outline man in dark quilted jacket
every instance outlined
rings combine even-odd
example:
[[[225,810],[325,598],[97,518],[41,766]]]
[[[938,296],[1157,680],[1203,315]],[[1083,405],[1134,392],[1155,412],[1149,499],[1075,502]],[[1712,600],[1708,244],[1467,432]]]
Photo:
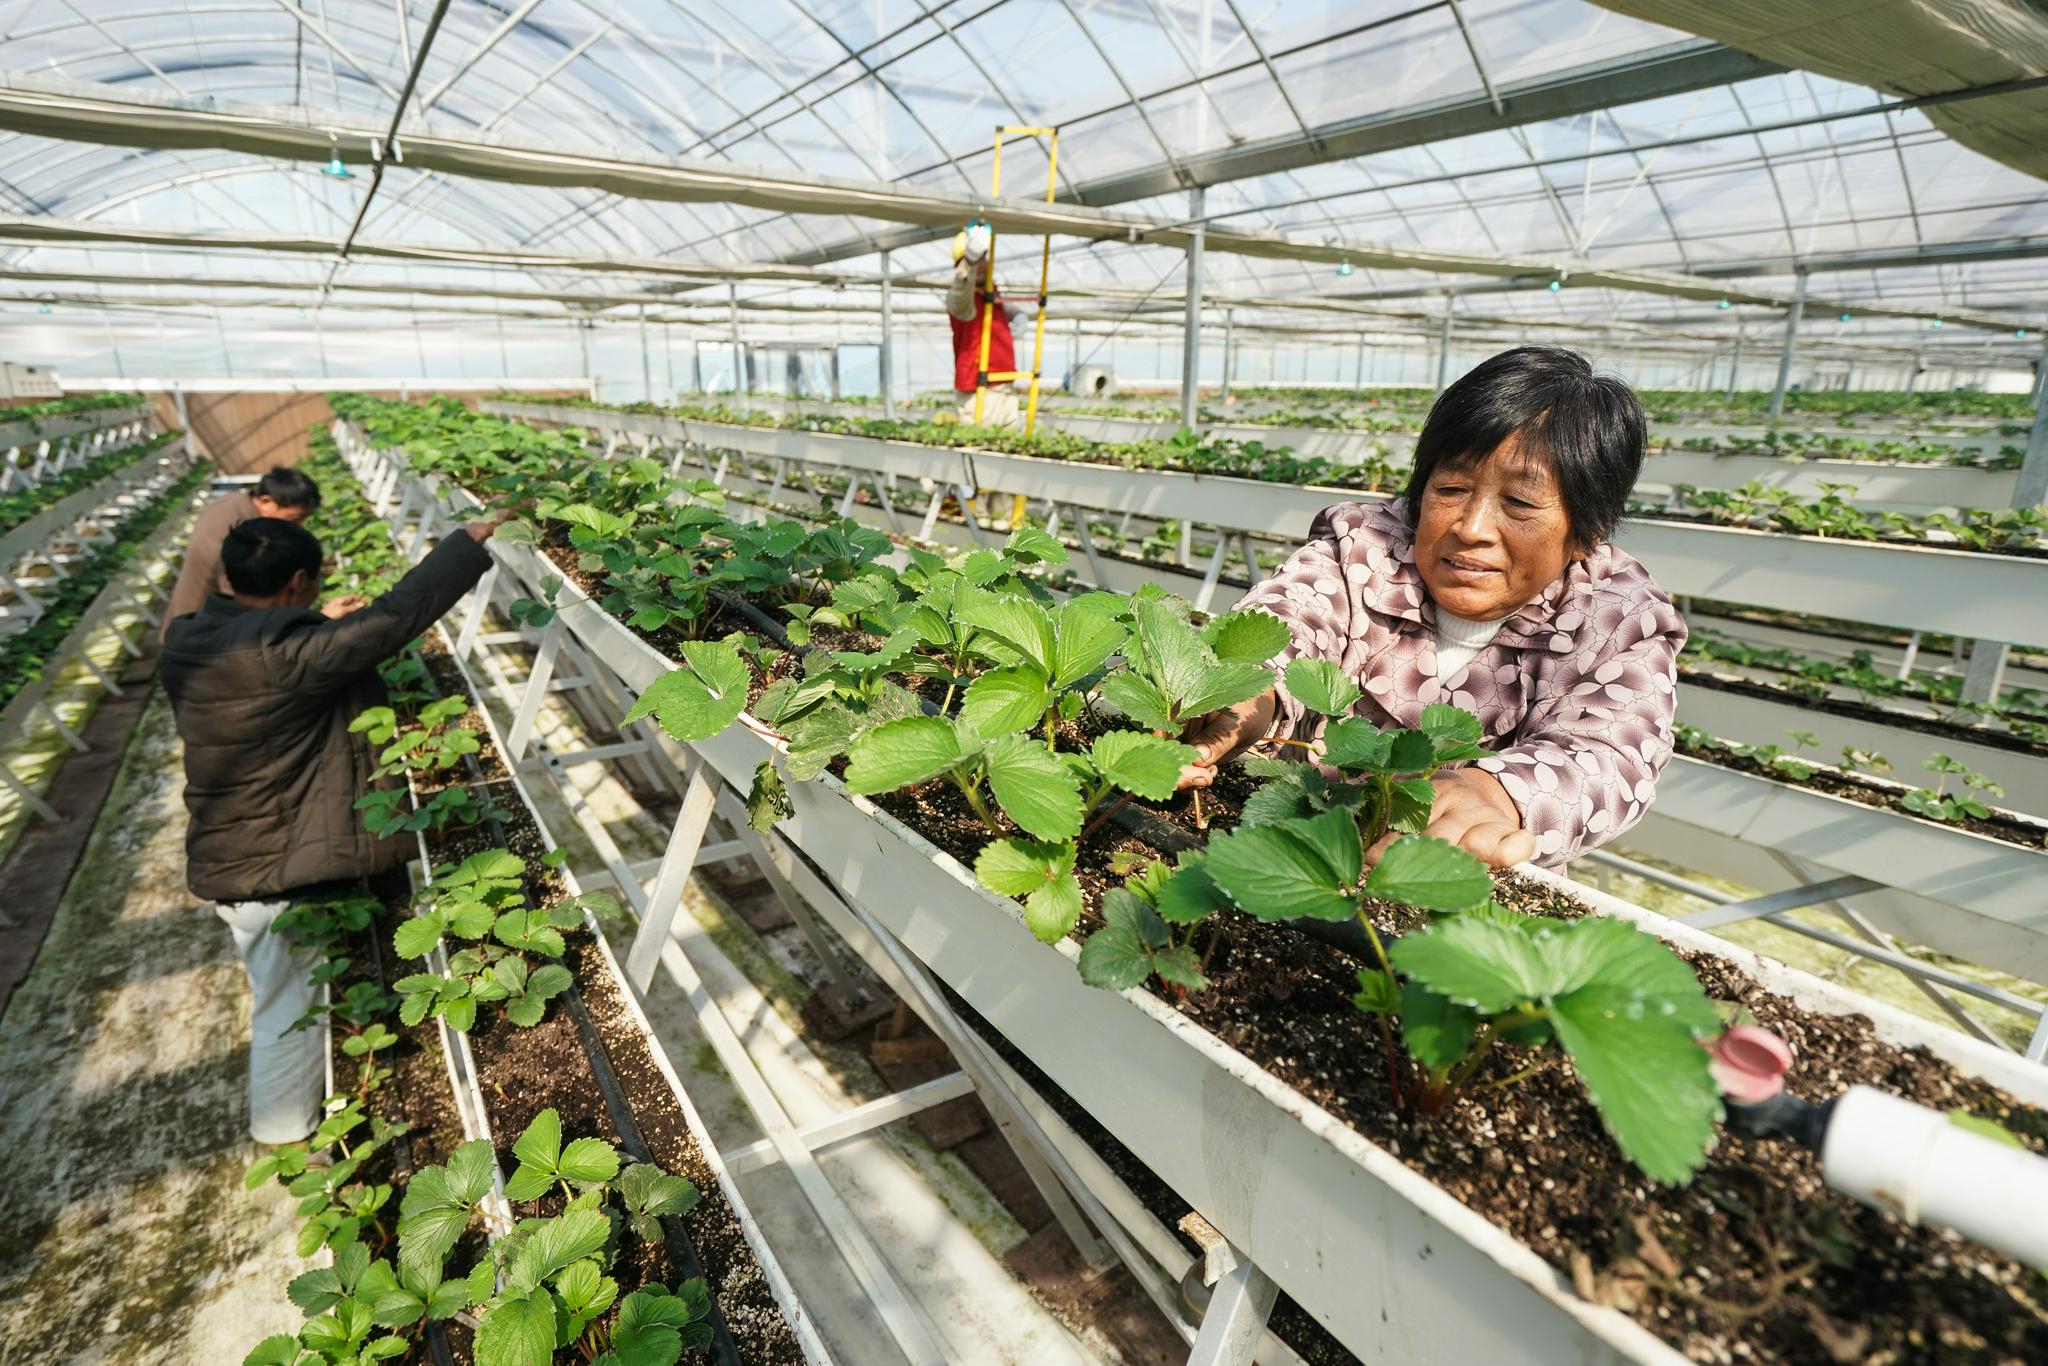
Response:
[[[321,593],[323,555],[316,537],[291,521],[260,517],[241,522],[226,534],[220,558],[231,593],[211,592],[197,611],[172,621],[159,668],[184,745],[188,886],[228,923],[247,969],[255,999],[251,1049],[251,1136],[274,1145],[302,1139],[314,1128],[324,1085],[325,1029],[286,1033],[315,1003],[311,958],[269,928],[294,903],[344,890],[346,884],[403,862],[404,842],[380,842],[365,829],[353,804],[368,788],[374,757],[348,726],[362,711],[386,700],[377,667],[443,615],[476,584],[492,562],[483,544],[498,523],[474,522],[447,537],[391,590],[368,604],[343,602],[336,618],[311,609]]]

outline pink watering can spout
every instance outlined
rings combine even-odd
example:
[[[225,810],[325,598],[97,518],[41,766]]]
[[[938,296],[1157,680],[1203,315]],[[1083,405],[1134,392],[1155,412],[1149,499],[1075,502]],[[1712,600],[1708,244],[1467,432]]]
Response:
[[[1710,1071],[1725,1096],[1732,1101],[1752,1104],[1768,1100],[1782,1092],[1785,1075],[1793,1060],[1791,1049],[1781,1037],[1769,1030],[1754,1025],[1736,1025],[1725,1031],[1721,1036],[1702,1045],[1710,1055]]]

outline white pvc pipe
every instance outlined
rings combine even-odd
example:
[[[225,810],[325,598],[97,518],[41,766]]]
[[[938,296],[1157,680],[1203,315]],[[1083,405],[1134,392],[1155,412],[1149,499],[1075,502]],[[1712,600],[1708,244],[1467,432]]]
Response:
[[[1953,1122],[1946,1114],[1867,1087],[1855,1086],[1836,1101],[1822,1147],[1823,1176],[1828,1185],[1874,1207],[1889,1211],[1912,1223],[1946,1227],[2029,1266],[2048,1267],[2048,1159],[1973,1132]]]

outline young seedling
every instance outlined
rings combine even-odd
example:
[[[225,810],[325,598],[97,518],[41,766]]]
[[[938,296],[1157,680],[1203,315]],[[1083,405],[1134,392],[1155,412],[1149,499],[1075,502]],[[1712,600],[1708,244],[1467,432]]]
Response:
[[[1393,945],[1393,964],[1408,980],[1396,989],[1392,979],[1361,972],[1357,1005],[1377,1017],[1398,1014],[1407,1051],[1423,1073],[1412,1090],[1395,1093],[1405,1108],[1437,1110],[1470,1081],[1498,1041],[1534,1046],[1554,1042],[1569,1056],[1608,1130],[1627,1157],[1654,1180],[1682,1184],[1703,1163],[1721,1112],[1719,1092],[1698,1039],[1720,1032],[1721,1020],[1690,967],[1660,942],[1622,921],[1594,915],[1569,923],[1524,915],[1490,904],[1475,912],[1446,917]],[[1484,1087],[1504,1087],[1548,1065],[1545,1059]]]
[[[1164,895],[1175,869],[1155,861],[1104,896],[1101,910],[1106,926],[1089,937],[1078,959],[1079,975],[1090,985],[1120,991],[1138,987],[1153,976],[1179,991],[1207,989],[1209,982],[1191,944],[1195,927],[1214,910],[1214,901],[1207,896],[1191,898],[1184,894],[1192,884],[1183,882],[1180,895]]]
[[[1124,654],[1128,667],[1105,676],[1100,694],[1141,725],[1177,739],[1188,721],[1258,696],[1272,685],[1272,676],[1263,664],[1290,642],[1288,627],[1270,614],[1254,610],[1234,611],[1213,618],[1199,632],[1186,620],[1186,605],[1160,595],[1141,593],[1131,599],[1133,634]],[[1198,828],[1205,825],[1198,788],[1190,801]]]
[[[1988,820],[1993,813],[1977,794],[2002,798],[2003,790],[2000,784],[1947,755],[1937,753],[1927,757],[1922,768],[1941,775],[1935,790],[1913,789],[1900,798],[1900,805],[1913,813],[1944,823],[1958,823],[1966,818]],[[1966,791],[1951,796],[1945,794],[1951,778],[1959,780]]]

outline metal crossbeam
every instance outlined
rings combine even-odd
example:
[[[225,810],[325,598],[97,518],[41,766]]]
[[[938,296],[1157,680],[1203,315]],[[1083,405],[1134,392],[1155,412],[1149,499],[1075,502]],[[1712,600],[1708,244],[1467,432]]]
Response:
[[[1741,901],[1733,902],[1678,918],[1679,922],[1695,929],[1713,929],[1754,918],[1774,915],[1780,912],[1881,889],[1886,885],[1858,875],[1845,875],[1815,883],[1809,883]]]
[[[974,1082],[964,1071],[954,1071],[933,1080],[898,1091],[797,1131],[796,1137],[814,1154],[867,1134],[880,1127],[974,1092]],[[737,1174],[772,1166],[780,1160],[774,1144],[764,1139],[721,1155],[728,1171]]]

